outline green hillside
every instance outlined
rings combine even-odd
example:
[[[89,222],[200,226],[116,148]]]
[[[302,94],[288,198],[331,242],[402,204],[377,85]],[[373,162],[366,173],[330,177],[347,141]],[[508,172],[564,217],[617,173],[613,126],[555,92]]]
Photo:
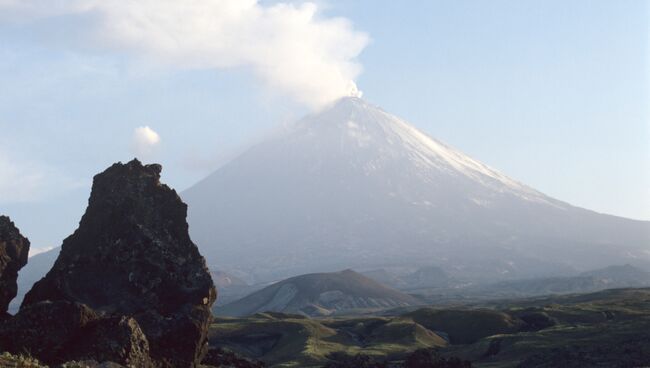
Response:
[[[352,356],[360,353],[380,357],[389,356],[398,358],[415,349],[435,346],[440,347],[446,346],[447,342],[440,336],[407,318],[381,318],[377,317],[333,319],[309,319],[301,316],[281,314],[264,313],[241,319],[233,318],[217,318],[211,329],[210,338],[210,345],[231,349],[242,355],[261,360],[278,367],[321,367],[333,353],[341,353]]]
[[[504,368],[509,367],[633,367],[650,365],[650,289],[615,289],[590,294],[557,296],[520,300],[504,300],[490,304],[443,309],[429,307],[391,316],[383,316],[308,318],[303,316],[278,313],[264,313],[245,318],[218,318],[212,326],[210,336],[211,345],[227,348],[248,357],[259,359],[274,367],[321,367],[339,356],[354,356],[361,353],[387,361],[397,368],[406,355],[419,348],[434,347],[445,357],[456,356],[473,362],[474,367]]]

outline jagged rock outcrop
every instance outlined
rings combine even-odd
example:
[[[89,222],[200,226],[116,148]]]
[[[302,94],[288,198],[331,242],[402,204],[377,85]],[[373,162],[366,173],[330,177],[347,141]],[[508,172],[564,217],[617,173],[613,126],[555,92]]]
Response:
[[[30,243],[28,239],[22,236],[11,220],[5,216],[0,216],[0,319],[7,318],[6,313],[10,302],[17,295],[17,282],[18,272],[27,262]]]
[[[20,322],[34,313],[34,308],[46,308],[44,302],[82,305],[96,315],[84,324],[64,324],[59,350],[65,359],[113,360],[120,364],[131,366],[147,366],[147,361],[141,359],[147,351],[154,367],[196,367],[207,351],[207,334],[211,316],[210,309],[216,298],[216,291],[204,260],[189,236],[186,218],[187,208],[174,190],[160,183],[161,165],[142,165],[137,159],[126,164],[117,163],[95,177],[88,207],[77,230],[63,242],[60,254],[52,269],[26,295],[17,318]],[[45,353],[36,356],[47,363],[58,360]],[[105,351],[106,342],[115,343],[115,350]],[[72,327],[68,334],[67,327]]]
[[[54,302],[47,301],[35,303],[21,310],[17,315],[3,323],[0,327],[0,346],[2,350],[17,354],[26,354],[48,363],[60,363],[65,362],[63,348],[67,341],[90,322],[99,318],[93,310],[83,304],[65,301],[58,301]]]
[[[14,317],[0,325],[0,345],[2,349],[17,354],[23,354],[36,357],[41,361],[51,364],[58,364],[73,361],[118,362],[128,367],[149,368],[154,366],[149,355],[149,347],[147,339],[136,321],[130,317],[103,317],[84,304],[65,301],[44,301],[25,307]]]

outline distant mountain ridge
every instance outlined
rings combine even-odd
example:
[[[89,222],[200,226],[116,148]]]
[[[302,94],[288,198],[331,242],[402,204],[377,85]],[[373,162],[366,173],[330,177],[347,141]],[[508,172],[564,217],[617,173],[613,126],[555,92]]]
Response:
[[[458,286],[463,283],[452,278],[440,267],[434,266],[426,266],[418,268],[413,271],[405,271],[397,272],[384,269],[378,269],[360,272],[365,276],[377,281],[385,285],[401,290],[409,290],[427,288],[448,288]]]
[[[14,313],[18,312],[18,310],[26,293],[32,288],[33,284],[41,279],[49,271],[56,260],[61,248],[57,247],[47,251],[30,257],[26,266],[19,272],[18,283],[18,294],[11,302],[9,306],[9,312]]]
[[[618,287],[631,287],[650,286],[650,272],[642,270],[629,264],[623,265],[615,265],[600,269],[583,272],[580,276],[585,277],[591,277],[606,283],[614,284]]]
[[[309,272],[328,272],[342,268],[371,269],[394,265],[421,267],[433,264],[446,266],[450,276],[489,281],[552,276],[624,263],[650,265],[650,223],[595,213],[552,198],[501,173],[428,136],[401,119],[357,98],[345,98],[289,127],[285,132],[255,145],[182,194],[188,204],[191,233],[212,268],[241,271],[253,277],[254,283],[271,281]]]
[[[380,309],[417,305],[422,303],[414,297],[383,285],[351,270],[346,270],[335,273],[321,273],[302,275],[278,282],[239,300],[215,309],[216,315],[226,315],[241,316],[264,312],[276,312],[300,314],[311,316],[318,316],[329,315],[344,311]]]
[[[475,285],[456,291],[457,294],[461,294],[467,297],[473,297],[481,296],[485,299],[538,296],[596,292],[608,289],[650,287],[650,273],[629,265],[618,265],[584,272],[574,276],[540,278],[506,281],[485,285]],[[441,290],[436,290],[434,294],[440,294]]]

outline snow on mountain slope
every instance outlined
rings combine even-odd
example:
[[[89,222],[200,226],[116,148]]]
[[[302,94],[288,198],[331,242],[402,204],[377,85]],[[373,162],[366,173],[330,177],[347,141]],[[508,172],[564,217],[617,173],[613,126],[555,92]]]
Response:
[[[437,170],[451,175],[464,176],[498,192],[509,192],[527,200],[558,204],[537,191],[513,180],[493,169],[434,139],[428,136],[401,119],[365,102],[358,98],[347,98],[338,102],[331,110],[327,110],[323,113],[306,119],[299,123],[297,129],[304,129],[319,139],[317,130],[337,129],[348,136],[341,136],[340,147],[357,144],[360,149],[375,149],[379,154],[365,164],[363,168],[366,173],[378,169],[382,162],[398,159],[406,159],[420,171],[420,176],[425,180],[429,179],[430,171]],[[326,140],[325,144],[332,143]]]
[[[555,274],[574,269],[596,268],[615,263],[649,262],[650,256],[650,224],[594,213],[551,198],[506,176],[421,132],[406,122],[358,98],[345,98],[331,106],[292,125],[286,131],[251,148],[182,194],[189,205],[190,232],[212,267],[248,272],[262,281],[309,272],[333,270],[352,267],[359,269],[396,265],[418,266],[441,265],[452,275],[473,278],[506,278]]]

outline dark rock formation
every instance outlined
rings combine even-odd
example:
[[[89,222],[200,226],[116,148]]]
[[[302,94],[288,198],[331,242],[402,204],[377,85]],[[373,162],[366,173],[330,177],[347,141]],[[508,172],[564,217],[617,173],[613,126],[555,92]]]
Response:
[[[102,173],[95,176],[88,207],[77,230],[63,242],[60,254],[52,269],[25,296],[19,316],[46,301],[84,304],[100,316],[115,317],[79,327],[77,331],[83,344],[74,344],[73,352],[67,351],[67,358],[95,358],[102,340],[119,341],[119,352],[102,351],[101,359],[118,358],[116,363],[138,366],[146,363],[138,358],[148,349],[154,365],[158,367],[196,367],[207,351],[207,332],[211,317],[210,309],[216,298],[216,291],[202,256],[189,237],[186,219],[187,208],[175,191],[160,182],[161,165],[142,165],[137,159],[125,164],[115,164]]]
[[[27,238],[23,237],[10,219],[5,216],[0,216],[0,318],[5,318],[8,306],[10,302],[17,294],[17,282],[18,272],[27,262],[30,243]]]
[[[379,360],[374,357],[369,356],[364,354],[358,354],[354,356],[350,356],[345,354],[335,353],[330,355],[328,358],[332,360],[332,361],[325,365],[324,368],[388,368],[388,363]]]
[[[404,368],[472,368],[472,363],[457,357],[444,357],[440,356],[436,349],[430,349],[418,349],[407,357],[404,363]]]
[[[24,308],[15,316],[0,326],[0,346],[2,350],[17,354],[24,354],[35,357],[44,362],[51,363],[59,363],[67,360],[63,357],[70,354],[62,352],[65,345],[76,333],[90,322],[99,318],[95,312],[83,304],[64,301],[46,302],[36,303]]]
[[[94,360],[85,360],[83,361],[77,361],[67,362],[65,366],[61,366],[66,368],[70,367],[97,368],[128,368],[124,366],[113,362],[98,362]]]
[[[80,360],[94,360],[100,362],[123,362],[127,367],[149,368],[154,366],[149,356],[149,345],[147,340],[136,320],[130,317],[123,316],[98,319],[90,322],[78,331],[76,335],[66,343],[62,350],[64,362],[71,359]]]
[[[211,348],[202,362],[205,367],[224,368],[262,368],[267,367],[265,363],[248,359],[240,356],[232,351],[225,350],[221,348]]]
[[[0,326],[0,347],[4,350],[17,354],[32,356],[50,364],[58,364],[73,360],[77,361],[118,362],[128,367],[148,368],[153,366],[150,358],[148,341],[135,320],[129,317],[101,317],[86,305],[67,301],[44,301],[24,307],[15,317],[9,319]]]

